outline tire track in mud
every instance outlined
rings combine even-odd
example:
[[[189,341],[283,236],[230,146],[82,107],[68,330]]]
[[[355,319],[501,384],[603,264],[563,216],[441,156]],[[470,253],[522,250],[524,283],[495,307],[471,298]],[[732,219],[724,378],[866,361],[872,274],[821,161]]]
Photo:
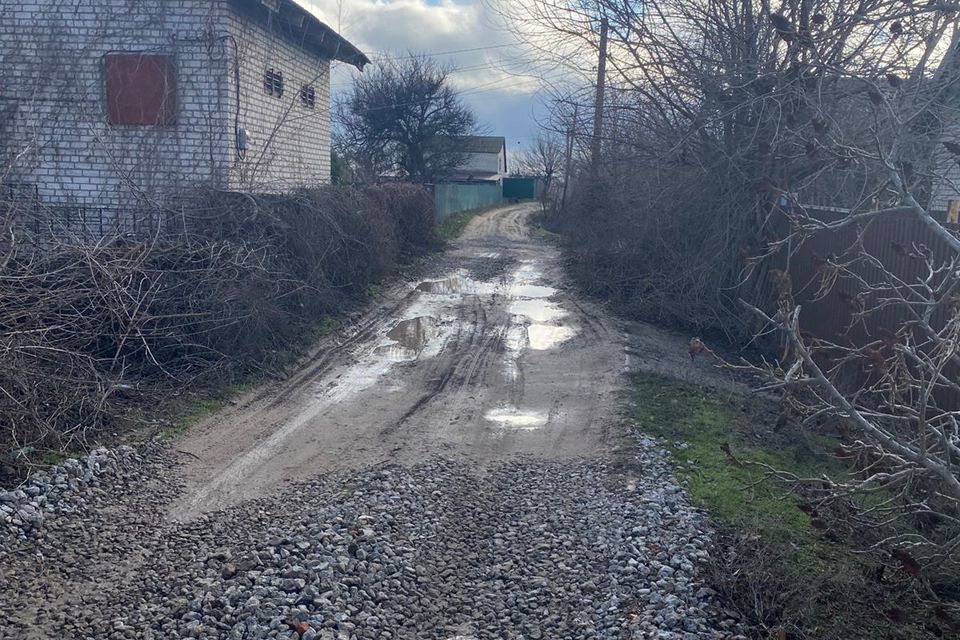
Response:
[[[439,399],[447,401],[454,407],[462,403],[463,396],[472,389],[484,385],[490,370],[491,360],[501,352],[505,325],[491,327],[488,323],[487,310],[480,296],[465,296],[471,304],[461,306],[456,337],[448,340],[438,357],[445,367],[435,386],[417,400],[386,433],[394,431],[416,415],[430,403]],[[462,344],[464,332],[468,337],[466,344]]]
[[[608,447],[605,422],[615,420],[612,405],[601,407],[619,384],[620,349],[610,341],[610,329],[562,285],[563,275],[555,248],[527,234],[523,224],[534,208],[518,205],[476,217],[461,241],[437,261],[436,279],[399,284],[389,289],[385,300],[346,330],[322,342],[289,379],[252,392],[246,399],[181,438],[176,447],[197,459],[187,460],[188,494],[173,508],[179,517],[190,517],[268,493],[280,483],[300,479],[326,469],[362,467],[387,460],[415,463],[432,454],[464,456],[480,461],[496,461],[520,453],[556,456],[580,456]],[[412,321],[417,320],[413,345],[399,344]]]
[[[362,317],[355,327],[346,335],[337,335],[332,338],[329,344],[323,343],[306,362],[300,365],[301,369],[291,380],[284,385],[284,394],[273,396],[271,406],[283,402],[285,395],[299,390],[314,381],[328,370],[336,358],[343,355],[343,350],[349,350],[354,346],[372,339],[388,318],[399,314],[402,309],[408,305],[412,293],[408,293],[402,298],[384,309],[379,309],[373,314]],[[264,389],[254,400],[261,400],[273,395],[272,389]]]

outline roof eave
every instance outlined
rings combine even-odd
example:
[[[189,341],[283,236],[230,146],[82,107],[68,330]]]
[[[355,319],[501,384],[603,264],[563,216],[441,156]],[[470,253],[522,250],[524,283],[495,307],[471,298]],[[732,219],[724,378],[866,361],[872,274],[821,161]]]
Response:
[[[326,58],[351,64],[363,72],[363,67],[371,62],[367,56],[354,45],[315,16],[298,2],[294,0],[281,0],[276,10],[270,9],[260,0],[238,0],[249,10],[253,11],[257,17],[266,22],[272,14],[277,22],[294,34],[301,45]]]
[[[354,45],[311,13],[297,2],[291,0],[281,4],[280,13],[281,20],[285,18],[285,13],[291,14],[292,26],[297,26],[303,30],[305,41],[310,40],[323,51],[328,53],[330,59],[352,64],[362,72],[365,65],[371,62],[367,56]]]

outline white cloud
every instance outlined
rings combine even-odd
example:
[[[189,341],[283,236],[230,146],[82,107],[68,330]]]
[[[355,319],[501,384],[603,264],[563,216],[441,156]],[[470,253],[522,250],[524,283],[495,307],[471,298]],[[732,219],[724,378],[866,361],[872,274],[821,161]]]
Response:
[[[499,16],[482,0],[302,0],[317,16],[365,52],[374,63],[389,55],[405,55],[409,52],[432,54],[438,62],[452,69],[451,84],[461,91],[464,99],[477,113],[482,129],[491,134],[508,136],[514,145],[533,135],[537,128],[537,116],[543,117],[538,94],[542,86],[535,53],[501,25]],[[347,65],[339,65],[331,76],[334,95],[348,90],[359,71]]]
[[[451,84],[464,91],[485,93],[498,92],[532,95],[541,87],[529,51],[507,31],[501,28],[498,17],[484,4],[479,1],[464,3],[442,0],[432,4],[422,0],[307,0],[306,4],[322,19],[365,52],[374,62],[392,55],[405,55],[409,52],[435,55],[437,60],[452,69]],[[334,77],[334,85],[349,85],[349,75],[341,72]]]

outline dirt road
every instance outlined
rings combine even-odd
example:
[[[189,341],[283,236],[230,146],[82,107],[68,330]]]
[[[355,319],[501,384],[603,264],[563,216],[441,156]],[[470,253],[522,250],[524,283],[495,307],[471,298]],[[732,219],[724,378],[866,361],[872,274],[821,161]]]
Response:
[[[526,222],[536,206],[525,204],[494,210],[474,219],[461,238],[440,259],[435,277],[394,286],[375,307],[348,330],[319,344],[315,356],[295,375],[283,382],[251,393],[228,410],[213,416],[178,440],[175,448],[190,455],[186,470],[187,490],[169,512],[182,520],[270,493],[279,485],[327,471],[365,467],[382,462],[416,463],[436,454],[483,464],[526,453],[555,459],[593,455],[610,446],[607,430],[614,418],[614,398],[624,360],[621,334],[610,320],[566,289],[554,246],[531,235]]]
[[[555,249],[528,234],[525,222],[533,207],[519,205],[475,218],[463,238],[438,260],[436,277],[397,285],[349,329],[322,342],[290,379],[258,389],[167,447],[151,447],[143,454],[102,451],[98,458],[63,466],[59,472],[76,485],[39,528],[0,530],[0,639],[76,638],[354,640],[641,640],[738,639],[736,623],[720,616],[697,568],[708,556],[710,531],[672,476],[669,455],[658,442],[633,434],[617,413],[624,361],[623,334],[595,308],[565,290]],[[683,339],[650,331],[629,343],[640,367],[654,367],[683,356]]]

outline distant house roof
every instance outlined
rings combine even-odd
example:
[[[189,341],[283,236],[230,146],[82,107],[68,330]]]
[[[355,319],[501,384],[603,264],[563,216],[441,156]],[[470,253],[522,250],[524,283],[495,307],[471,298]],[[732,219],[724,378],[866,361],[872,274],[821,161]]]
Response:
[[[496,154],[501,152],[506,147],[506,141],[504,137],[488,136],[465,136],[452,139],[454,140],[457,151],[468,153],[485,153]]]
[[[295,42],[319,55],[329,59],[349,63],[362,71],[364,66],[370,63],[370,59],[355,46],[317,18],[300,0],[233,0],[256,18],[264,22],[270,21]]]

